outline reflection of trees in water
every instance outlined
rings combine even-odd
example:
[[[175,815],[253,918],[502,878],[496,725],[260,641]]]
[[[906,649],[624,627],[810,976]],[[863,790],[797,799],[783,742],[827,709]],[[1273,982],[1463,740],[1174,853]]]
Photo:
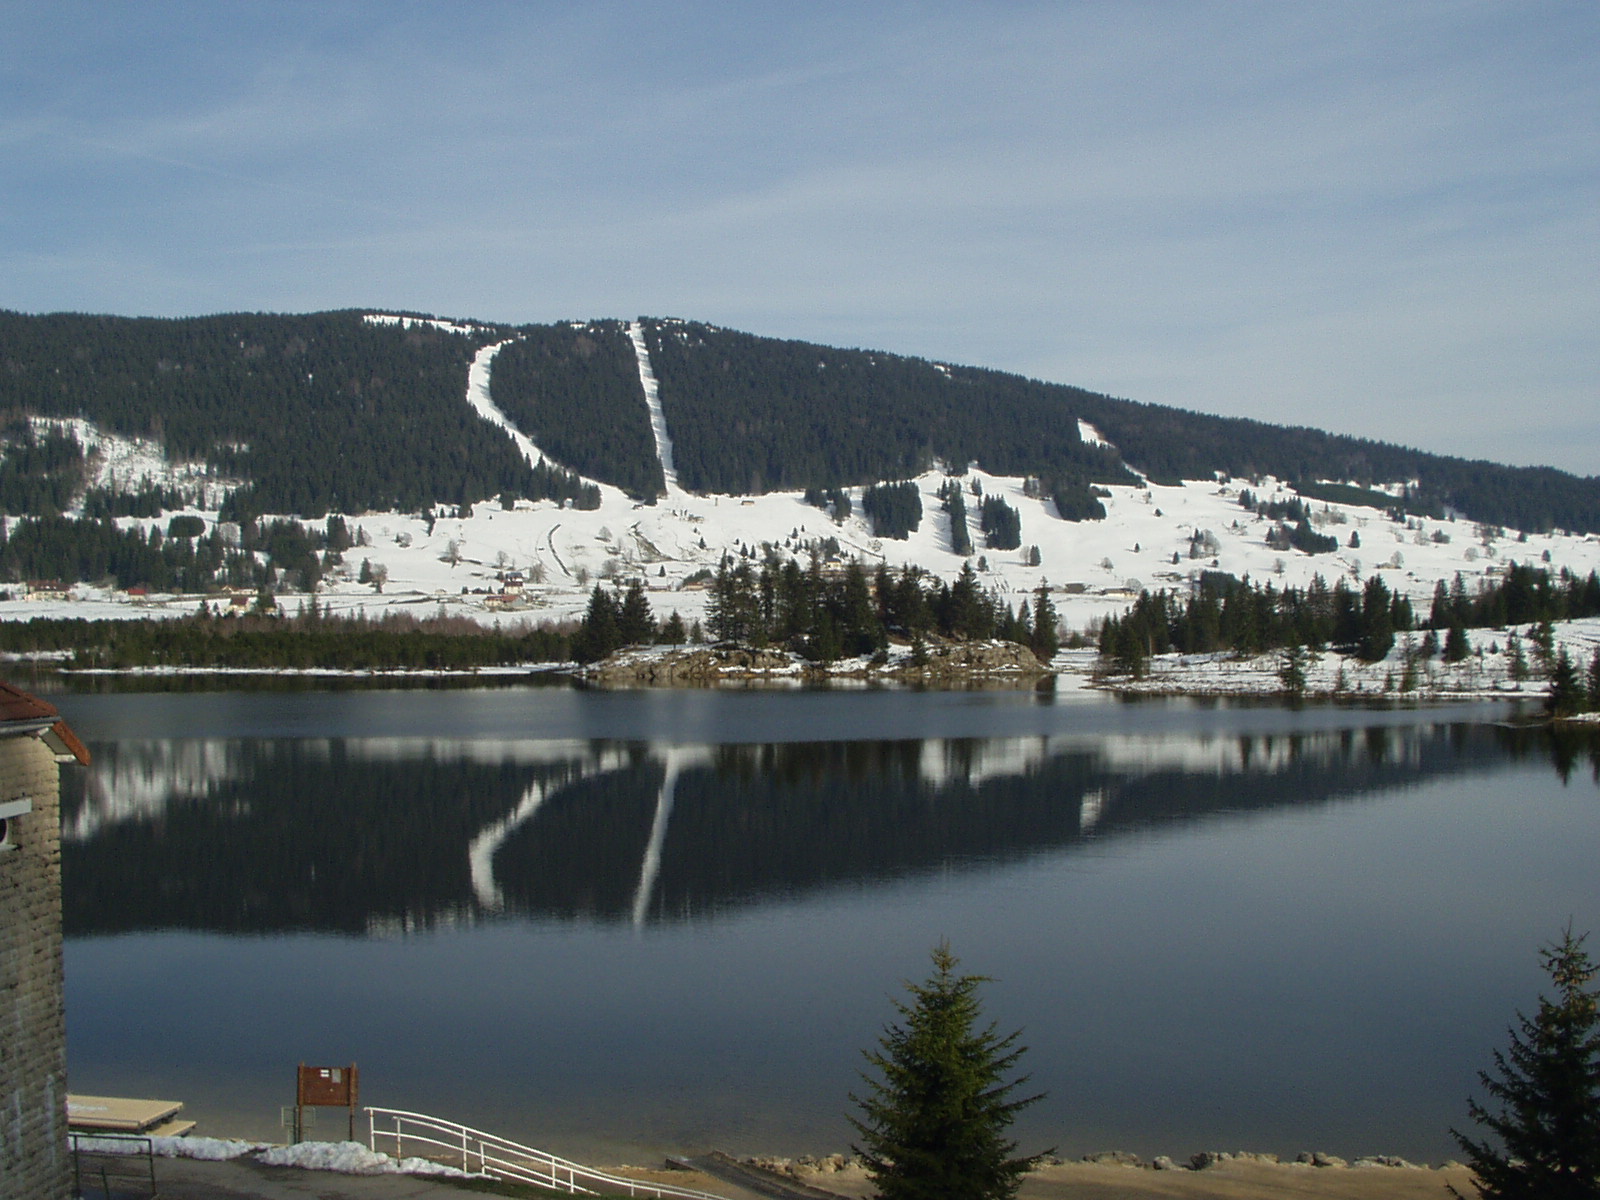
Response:
[[[1324,732],[1058,743],[1035,739],[799,743],[673,748],[602,741],[568,744],[551,762],[476,749],[471,755],[366,753],[362,742],[238,741],[214,760],[223,764],[207,781],[175,777],[170,794],[84,822],[81,794],[67,804],[63,867],[67,931],[73,935],[171,927],[237,932],[306,929],[358,933],[401,931],[506,912],[565,920],[692,920],[768,899],[955,868],[978,869],[1150,827],[1347,800],[1441,775],[1483,772],[1512,760],[1547,754],[1565,779],[1586,755],[1600,779],[1600,752],[1594,735],[1467,726],[1390,726]],[[116,746],[103,748],[102,768],[116,778]]]
[[[1600,786],[1600,726],[1585,722],[1562,722],[1531,727],[1496,727],[1503,746],[1512,759],[1523,760],[1542,757],[1549,760],[1564,784],[1570,783],[1572,774],[1587,759],[1592,780]]]
[[[466,844],[479,829],[514,806],[535,774],[547,773],[559,780],[575,770],[569,763],[550,766],[421,758],[389,760],[350,756],[338,742],[329,753],[316,743],[240,742],[228,757],[230,770],[200,793],[176,797],[155,812],[142,812],[63,845],[64,922],[68,935],[173,927],[232,931],[315,929],[362,933],[379,924],[424,925],[462,912],[471,897]]]

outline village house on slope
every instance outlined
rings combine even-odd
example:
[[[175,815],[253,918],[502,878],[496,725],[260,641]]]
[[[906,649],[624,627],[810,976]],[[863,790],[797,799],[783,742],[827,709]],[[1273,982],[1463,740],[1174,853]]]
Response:
[[[0,682],[0,1029],[0,1101],[5,1115],[0,1120],[0,1180],[7,1196],[65,1200],[72,1194],[72,1171],[68,1144],[59,816],[59,763],[88,763],[88,752],[51,705]]]

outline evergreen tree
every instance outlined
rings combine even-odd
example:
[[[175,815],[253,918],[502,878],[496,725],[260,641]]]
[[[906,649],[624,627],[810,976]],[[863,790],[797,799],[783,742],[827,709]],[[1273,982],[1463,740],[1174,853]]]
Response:
[[[1395,626],[1391,593],[1381,579],[1375,575],[1368,580],[1363,592],[1358,656],[1368,662],[1377,662],[1385,658],[1393,647]]]
[[[921,494],[915,482],[907,482],[874,484],[866,489],[862,498],[862,511],[871,520],[875,537],[904,540],[919,527],[922,514]]]
[[[582,663],[604,659],[623,644],[619,628],[619,609],[614,597],[597,584],[592,591],[589,605],[579,629],[572,639],[573,658]]]
[[[1288,695],[1298,699],[1304,695],[1307,685],[1306,665],[1308,656],[1303,646],[1291,645],[1282,652],[1279,670],[1279,679]]]
[[[1053,659],[1060,646],[1058,627],[1059,617],[1049,597],[1047,583],[1041,582],[1035,593],[1030,647],[1040,661],[1046,663]]]
[[[1538,622],[1530,632],[1529,639],[1533,644],[1536,657],[1542,672],[1548,675],[1554,669],[1556,658],[1556,643],[1553,622],[1547,617]]]
[[[1020,514],[1000,496],[985,496],[980,503],[980,525],[985,534],[987,547],[994,549],[1017,549],[1020,545]]]
[[[1557,718],[1571,716],[1587,708],[1586,688],[1578,670],[1563,645],[1557,653],[1550,671],[1550,681],[1546,704],[1550,715]]]
[[[675,609],[660,627],[657,639],[658,644],[677,646],[684,644],[688,639],[688,632],[680,615]]]
[[[1015,1195],[1023,1175],[1043,1156],[1013,1157],[1017,1145],[1004,1135],[1019,1111],[1043,1097],[1009,1098],[1028,1078],[1006,1079],[1026,1049],[1016,1044],[1020,1031],[1001,1037],[992,1023],[980,1030],[981,1008],[977,992],[986,977],[956,974],[957,959],[943,942],[932,953],[934,972],[923,984],[906,984],[912,1001],[895,1003],[903,1021],[886,1028],[878,1050],[863,1053],[880,1078],[862,1074],[870,1090],[865,1098],[850,1096],[863,1115],[850,1118],[863,1143],[857,1148],[883,1200],[998,1200]]]
[[[622,645],[647,645],[655,640],[657,630],[652,611],[641,581],[635,578],[629,585],[618,611],[617,624]]]
[[[1494,1139],[1476,1140],[1452,1130],[1472,1169],[1479,1196],[1486,1200],[1595,1200],[1600,1197],[1600,999],[1589,986],[1598,969],[1583,948],[1586,935],[1574,936],[1569,924],[1559,943],[1540,949],[1541,960],[1557,991],[1553,998],[1541,996],[1536,1014],[1530,1018],[1519,1013],[1508,1053],[1494,1052],[1494,1073],[1480,1072],[1479,1080],[1498,1110],[1492,1111],[1469,1099],[1470,1116]]]
[[[1508,673],[1513,681],[1521,682],[1528,677],[1528,666],[1521,642],[1515,630],[1511,630],[1507,637],[1506,649],[1505,653],[1508,660]]]
[[[993,614],[991,606],[978,581],[970,560],[963,566],[949,593],[948,617],[945,631],[954,636],[970,639],[981,639],[991,636],[993,629]]]

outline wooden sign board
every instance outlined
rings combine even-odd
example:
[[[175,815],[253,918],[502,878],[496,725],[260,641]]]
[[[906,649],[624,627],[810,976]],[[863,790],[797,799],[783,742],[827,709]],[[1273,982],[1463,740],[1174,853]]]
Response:
[[[354,1110],[358,1104],[359,1090],[358,1070],[355,1064],[342,1067],[317,1067],[300,1064],[297,1074],[297,1105],[304,1107],[345,1107]]]

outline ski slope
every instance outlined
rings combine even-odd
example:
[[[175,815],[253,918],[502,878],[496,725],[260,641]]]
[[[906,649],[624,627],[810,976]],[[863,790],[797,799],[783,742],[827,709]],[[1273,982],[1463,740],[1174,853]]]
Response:
[[[315,601],[335,613],[449,613],[488,623],[574,620],[597,582],[641,578],[659,619],[676,610],[686,622],[704,619],[707,593],[693,582],[729,554],[793,556],[805,563],[826,544],[869,567],[915,564],[948,580],[968,561],[954,552],[949,521],[935,493],[950,476],[936,468],[915,479],[924,503],[920,526],[904,541],[880,538],[860,515],[861,487],[849,489],[854,515],[838,523],[791,491],[747,496],[686,493],[672,470],[671,443],[640,329],[629,324],[668,491],[658,504],[642,505],[602,483],[600,508],[584,512],[549,501],[519,502],[509,511],[487,498],[470,512],[438,517],[431,528],[419,514],[392,512],[346,514],[361,541],[324,580]],[[1436,582],[1462,575],[1470,591],[1514,560],[1583,574],[1600,569],[1600,538],[1488,529],[1466,520],[1414,519],[1399,525],[1378,509],[1312,503],[1314,524],[1341,544],[1336,552],[1314,555],[1267,546],[1272,523],[1239,506],[1241,487],[1263,502],[1293,494],[1277,480],[1192,480],[1173,487],[1148,483],[1109,487],[1104,521],[1066,522],[1056,516],[1051,501],[1024,494],[1024,481],[972,467],[958,477],[966,490],[972,563],[986,586],[1012,605],[1045,585],[1068,630],[1088,630],[1104,615],[1122,612],[1141,589],[1186,589],[1202,569],[1302,588],[1316,575],[1360,581],[1376,573],[1426,615]],[[29,600],[19,585],[0,604],[0,618],[183,615],[199,610],[200,596],[135,596],[78,584],[67,599]],[[158,445],[124,443],[82,421],[73,424],[81,440],[96,448],[102,476],[125,486],[193,478],[194,465],[165,462]],[[531,463],[549,457],[492,402],[492,364],[501,343],[480,350],[469,371],[464,402],[505,431]],[[977,494],[1002,497],[1020,514],[1021,548],[984,549]],[[498,595],[502,573],[521,570],[531,582],[509,606]],[[363,560],[388,572],[383,591],[357,582]],[[1215,552],[1191,558],[1195,534],[1207,534]],[[121,522],[165,529],[169,515]],[[311,598],[286,593],[279,602],[291,612]],[[220,505],[224,487],[211,488],[207,503]],[[210,523],[219,515],[212,507],[195,511]],[[1029,564],[1030,547],[1038,547],[1038,566]]]

